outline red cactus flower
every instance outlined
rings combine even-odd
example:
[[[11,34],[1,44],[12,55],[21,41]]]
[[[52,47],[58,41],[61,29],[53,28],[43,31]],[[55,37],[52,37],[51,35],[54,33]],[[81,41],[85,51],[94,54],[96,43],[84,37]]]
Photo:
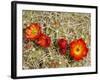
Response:
[[[61,55],[65,55],[66,54],[67,46],[67,40],[62,38],[60,39],[58,39],[59,53],[60,51]]]
[[[82,59],[84,58],[82,57],[86,57],[88,52],[88,48],[87,48],[86,44],[82,38],[80,38],[80,39],[72,41],[70,44],[70,55],[74,60],[78,61]]]
[[[30,40],[34,40],[38,38],[39,37],[41,32],[41,28],[39,24],[37,23],[32,23],[30,26],[25,29],[25,35],[26,39]]]
[[[63,49],[59,49],[60,54],[62,55],[66,55],[66,50],[68,49],[65,48]]]
[[[36,43],[41,46],[47,48],[45,47],[49,47],[51,42],[51,38],[46,35],[42,33],[41,34]]]
[[[67,48],[67,40],[62,38],[60,39],[58,39],[58,44],[59,48],[63,48],[61,49]]]

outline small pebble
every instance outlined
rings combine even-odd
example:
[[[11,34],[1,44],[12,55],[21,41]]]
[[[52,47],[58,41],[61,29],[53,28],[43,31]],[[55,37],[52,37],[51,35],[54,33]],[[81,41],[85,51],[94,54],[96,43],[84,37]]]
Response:
[[[32,51],[35,51],[35,48],[33,48]]]

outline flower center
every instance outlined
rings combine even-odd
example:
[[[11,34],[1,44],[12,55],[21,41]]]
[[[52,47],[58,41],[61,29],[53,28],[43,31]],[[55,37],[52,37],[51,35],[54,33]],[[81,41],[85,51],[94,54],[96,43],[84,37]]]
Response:
[[[36,34],[37,32],[37,30],[33,29],[32,32],[32,34]]]
[[[81,50],[80,46],[77,46],[75,49],[75,54],[78,55],[80,54]]]
[[[78,53],[80,49],[78,48],[76,50]]]

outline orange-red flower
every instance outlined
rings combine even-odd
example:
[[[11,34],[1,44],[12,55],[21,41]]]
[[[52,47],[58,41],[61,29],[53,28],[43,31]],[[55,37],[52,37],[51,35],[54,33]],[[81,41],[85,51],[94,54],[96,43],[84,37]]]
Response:
[[[39,24],[37,23],[31,23],[33,24],[29,24],[31,25],[25,29],[25,35],[26,39],[30,40],[34,40],[38,38],[39,37],[41,32],[41,28]]]
[[[49,47],[51,42],[51,38],[46,35],[42,33],[41,34],[40,36],[36,42],[37,44],[41,46],[47,48],[45,47]]]
[[[83,57],[87,56],[88,50],[87,46],[86,45],[86,44],[82,38],[75,40],[70,43],[70,55],[74,60],[78,61],[82,59],[83,59]]]

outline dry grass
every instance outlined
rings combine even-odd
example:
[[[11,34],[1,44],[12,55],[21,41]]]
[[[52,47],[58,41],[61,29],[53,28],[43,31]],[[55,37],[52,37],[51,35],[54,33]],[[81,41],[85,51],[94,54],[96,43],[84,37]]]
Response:
[[[23,63],[23,69],[32,69],[49,68],[55,68],[72,67],[76,67],[89,66],[91,65],[90,48],[91,47],[90,42],[91,42],[90,38],[91,38],[90,32],[91,24],[91,17],[89,13],[78,13],[72,12],[74,13],[66,12],[55,12],[39,11],[23,10],[22,15],[23,29],[24,29],[31,23],[37,23],[41,24],[43,28],[42,28],[44,33],[51,37],[52,41],[52,45],[48,48],[46,48],[46,49],[36,45],[33,41],[26,41],[23,37],[23,57],[22,55]],[[77,39],[81,37],[84,39],[89,49],[88,55],[84,59],[79,61],[79,62],[73,60],[69,55],[69,51],[66,52],[66,56],[63,56],[59,54],[58,48],[56,44],[56,40],[60,37],[65,37],[68,41],[69,44],[73,39]]]

